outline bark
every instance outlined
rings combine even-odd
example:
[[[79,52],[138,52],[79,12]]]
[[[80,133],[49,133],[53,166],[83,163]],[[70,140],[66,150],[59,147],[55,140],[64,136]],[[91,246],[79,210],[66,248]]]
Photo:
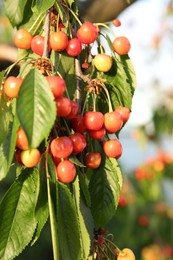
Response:
[[[126,8],[130,5],[127,0],[89,0],[85,1],[79,1],[79,12],[80,16],[86,20],[93,22],[104,22],[109,21],[115,18]],[[134,0],[132,0],[131,3],[131,4],[136,1]]]

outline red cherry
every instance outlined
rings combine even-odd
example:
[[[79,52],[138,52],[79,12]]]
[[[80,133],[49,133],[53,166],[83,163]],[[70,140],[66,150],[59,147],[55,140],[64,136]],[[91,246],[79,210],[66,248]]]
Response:
[[[46,76],[46,78],[48,81],[50,87],[55,98],[57,98],[63,96],[64,93],[66,89],[66,84],[64,79],[58,76]]]
[[[130,52],[131,45],[129,41],[126,37],[122,36],[120,37],[115,38],[115,39],[112,44],[113,49],[117,54],[122,55],[128,54],[129,50]]]
[[[115,112],[109,112],[104,115],[104,125],[106,130],[110,133],[115,133],[121,129],[123,124],[123,121],[120,114],[119,113],[114,111]]]
[[[100,153],[96,152],[88,152],[85,156],[85,165],[90,168],[95,169],[99,167],[101,163],[101,157]]]
[[[56,105],[57,111],[57,115],[61,117],[66,117],[70,114],[71,110],[71,103],[70,99],[69,99],[65,97],[60,97],[56,99]]]
[[[74,131],[80,133],[84,133],[86,130],[86,128],[84,124],[84,117],[81,115],[77,115],[72,118],[70,124],[71,122],[71,126]]]
[[[21,150],[27,150],[29,149],[28,144],[28,140],[26,135],[24,131],[20,126],[17,131],[16,144],[17,147]]]
[[[50,149],[53,156],[53,157],[64,158],[68,157],[72,152],[73,150],[73,143],[69,137],[65,136],[60,136],[62,137],[58,137],[54,139],[53,139],[50,145]]]
[[[102,113],[100,112],[89,111],[85,113],[84,118],[84,123],[86,128],[90,130],[98,130],[102,128],[104,121],[104,117]]]
[[[59,52],[65,50],[68,44],[68,38],[65,32],[61,31],[56,31],[58,32],[52,32],[50,35],[50,45],[52,49]]]
[[[115,111],[119,113],[120,113],[121,117],[122,117],[123,123],[126,123],[128,120],[130,116],[130,109],[126,107],[120,106],[119,106],[115,108]]]
[[[76,56],[80,54],[82,49],[82,45],[78,38],[72,38],[71,41],[70,39],[66,48],[66,51],[69,56]]]
[[[41,56],[43,55],[44,47],[44,37],[40,35],[35,35],[37,36],[34,36],[31,42],[31,48],[33,52]],[[50,52],[51,49],[50,44],[48,48]]]
[[[74,116],[78,113],[79,107],[76,101],[71,100],[71,110],[70,114],[67,114],[69,115],[65,118],[71,119],[75,117]]]
[[[122,146],[118,139],[110,139],[112,140],[105,141],[103,144],[103,149],[106,155],[109,157],[118,159],[122,154]]]
[[[78,30],[77,32],[77,36],[80,41],[85,44],[90,44],[92,43],[97,39],[98,33],[97,27],[92,23],[90,22],[84,22]]]
[[[69,160],[63,160],[65,161],[61,161],[58,165],[56,169],[57,178],[60,182],[65,183],[65,184],[70,183],[75,179],[76,173],[76,168],[74,164]]]
[[[104,125],[103,127],[98,130],[87,130],[88,133],[91,138],[96,139],[98,140],[103,138],[106,132],[105,129]]]
[[[112,24],[116,27],[122,26],[121,25],[121,21],[118,19],[114,19],[112,22]]]
[[[73,144],[73,153],[76,154],[80,153],[81,152],[85,149],[87,142],[86,143],[86,138],[80,133],[75,133],[71,135],[68,137],[72,140]]]

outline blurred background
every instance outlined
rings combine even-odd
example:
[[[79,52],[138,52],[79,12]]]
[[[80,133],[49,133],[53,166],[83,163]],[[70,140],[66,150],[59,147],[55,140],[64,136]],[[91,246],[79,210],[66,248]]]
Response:
[[[135,68],[137,80],[137,88],[134,95],[131,116],[120,135],[120,140],[123,145],[123,155],[119,160],[123,173],[124,183],[117,213],[107,226],[106,228],[113,233],[114,241],[119,247],[130,247],[136,252],[136,259],[143,260],[173,260],[173,0],[140,0],[136,1],[118,0],[79,0],[79,6],[80,16],[85,19],[94,22],[105,22],[118,18],[121,22],[121,27],[115,27],[112,23],[110,26],[117,36],[126,36],[130,40],[132,48],[129,55]],[[3,11],[3,1],[0,0],[0,71],[4,69],[16,60],[17,52],[13,44],[13,31],[11,25],[5,17]],[[28,248],[18,259],[41,259],[45,260],[52,259],[50,231],[46,225],[42,233],[40,242],[36,243],[32,249]],[[8,185],[8,178],[4,183],[0,195],[1,195]],[[18,73],[18,69],[14,68],[13,74]]]

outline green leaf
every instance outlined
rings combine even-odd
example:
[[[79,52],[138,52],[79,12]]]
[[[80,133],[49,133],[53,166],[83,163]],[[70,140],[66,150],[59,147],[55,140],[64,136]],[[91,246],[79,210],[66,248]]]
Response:
[[[3,95],[0,94],[0,134],[1,132],[0,137],[0,143],[1,145],[3,141],[8,132],[10,121],[12,121],[12,117],[11,106],[7,105],[8,100],[5,96],[5,95],[1,94]]]
[[[15,116],[13,120],[14,121],[11,121],[9,125],[9,129],[7,134],[4,138],[3,142],[0,146],[0,180],[1,180],[6,177],[14,156],[15,147],[16,143],[16,133],[19,126],[19,123],[17,117]]]
[[[91,209],[92,213],[95,223],[99,226],[104,226],[113,216],[115,214],[118,202],[120,191],[119,177],[118,176],[117,171],[119,171],[118,164],[116,168],[109,159],[110,158],[105,157],[105,159],[102,155],[102,162],[100,167],[96,170],[94,172],[91,177],[90,184],[89,189],[90,187],[91,199]]]
[[[131,108],[132,103],[132,99],[136,85],[136,79],[134,69],[132,63],[129,58],[128,55],[124,55],[120,57],[120,60],[117,60],[113,59],[113,65],[110,71],[106,73],[104,73],[103,77],[107,79],[107,84],[108,90],[110,94],[111,100],[113,104],[113,107],[116,107],[118,105],[122,105]]]
[[[38,239],[42,230],[48,219],[49,215],[48,201],[47,192],[46,176],[45,161],[45,156],[43,155],[41,159],[39,169],[40,177],[39,186],[39,190],[38,199],[35,212],[35,215],[37,222],[36,232],[35,232],[31,245],[33,245]]]
[[[73,162],[74,164],[79,166],[82,167],[87,167],[82,163],[81,163],[77,157],[73,155],[70,155],[69,158],[69,160]]]
[[[71,192],[67,186],[59,182],[58,185],[58,199],[59,197],[58,204],[58,212],[57,217],[59,230],[58,234],[59,236],[59,240],[61,256],[62,259],[71,260],[80,260],[81,258],[81,252],[80,235],[79,222],[78,217],[74,203]]]
[[[44,12],[54,5],[55,1],[56,0],[51,0],[47,1],[43,0],[36,0],[37,11],[38,10],[40,12]]]
[[[77,207],[77,212],[79,220],[80,230],[82,250],[82,259],[87,259],[88,255],[89,255],[91,243],[90,241],[90,237],[83,218],[80,206],[81,202],[80,201],[80,191],[79,182],[78,175],[73,183],[73,191],[75,199],[76,209]]]
[[[66,82],[66,84],[70,98],[72,99],[74,98],[73,94],[74,95],[76,81],[75,76],[75,72],[74,57],[71,57],[66,54],[67,53],[61,52],[63,53],[52,52],[52,58],[53,63],[55,66],[56,70],[58,70],[58,71]]]
[[[37,200],[38,192],[38,188],[39,174],[36,168],[26,169],[21,173],[16,181],[12,185],[5,195],[0,205],[0,232],[1,236],[0,243],[0,259],[7,260],[13,259],[22,252],[24,248],[28,245],[31,240],[35,230],[37,223],[35,216],[35,208]]]
[[[27,30],[33,35],[39,34],[42,29],[45,17],[45,12],[41,12],[37,11],[37,10],[33,12],[30,9],[25,11],[25,18],[19,26],[22,28],[25,28]]]
[[[14,1],[8,0],[4,0],[4,7],[6,16],[7,16],[14,27],[17,25],[18,25],[22,22],[24,14],[24,10],[27,2],[27,0],[12,0]]]
[[[20,89],[17,101],[17,113],[21,126],[24,130],[27,136],[30,148],[38,147],[43,140],[48,136],[51,129],[54,123],[56,116],[56,107],[53,95],[46,79],[37,69],[32,69],[25,78]]]
[[[85,174],[84,174],[78,170],[78,167],[77,169],[77,173],[79,177],[79,179],[81,191],[82,192],[85,199],[86,203],[88,206],[89,208],[91,205],[91,200],[89,191],[88,187],[89,189],[89,182]]]

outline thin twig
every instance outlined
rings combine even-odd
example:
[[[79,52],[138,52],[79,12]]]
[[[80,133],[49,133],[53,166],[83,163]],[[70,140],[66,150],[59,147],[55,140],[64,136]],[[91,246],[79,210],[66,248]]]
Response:
[[[44,32],[44,48],[42,57],[45,58],[47,58],[49,53],[49,46],[48,48],[49,44],[49,40],[50,24],[50,10],[47,10],[45,19],[44,28],[43,26]]]

